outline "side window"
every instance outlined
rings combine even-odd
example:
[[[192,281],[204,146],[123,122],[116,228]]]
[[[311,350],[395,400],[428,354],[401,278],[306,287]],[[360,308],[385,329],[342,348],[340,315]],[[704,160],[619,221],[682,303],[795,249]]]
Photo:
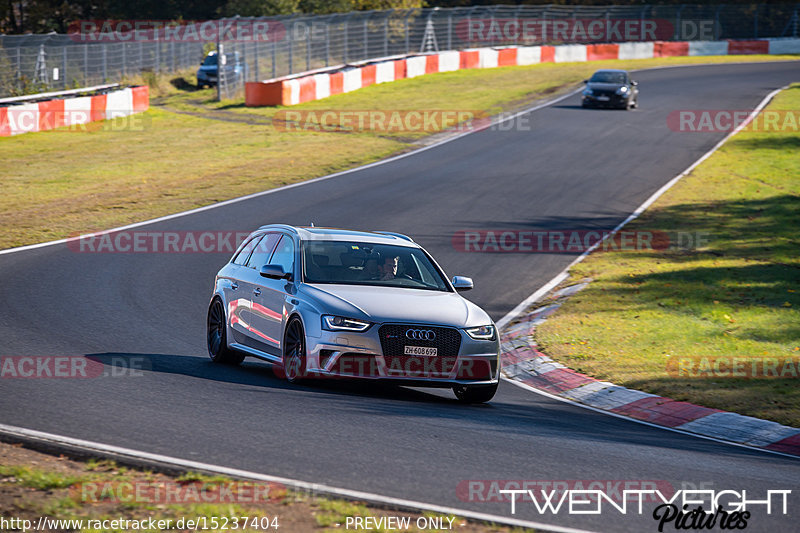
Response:
[[[244,265],[250,255],[250,253],[256,245],[261,237],[261,235],[257,235],[248,241],[245,245],[234,258],[232,262],[238,265]]]
[[[294,245],[291,237],[284,235],[279,242],[271,259],[269,264],[282,266],[285,272],[294,272]]]
[[[267,233],[261,240],[255,248],[248,261],[246,262],[248,267],[258,270],[267,263],[268,259],[270,256],[280,235],[273,233]]]

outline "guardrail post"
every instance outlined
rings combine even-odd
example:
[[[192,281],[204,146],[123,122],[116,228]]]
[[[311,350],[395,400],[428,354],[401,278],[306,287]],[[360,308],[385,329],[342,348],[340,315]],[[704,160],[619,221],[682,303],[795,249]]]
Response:
[[[368,25],[369,15],[365,13],[363,21],[363,48],[364,50],[363,55],[363,59],[369,59],[368,48]]]
[[[62,49],[62,74],[63,86],[65,90],[67,87],[67,48],[65,45]]]
[[[259,52],[259,40],[256,38],[254,41],[254,76],[255,74],[254,81],[260,81],[259,72],[259,61],[260,57]]]
[[[306,41],[306,60],[307,70],[311,70],[311,56],[312,36],[311,29],[307,28],[308,30],[305,37]]]
[[[288,41],[288,66],[289,74],[293,74],[293,49],[294,31],[292,31],[289,36]],[[292,24],[292,30],[294,30],[294,24]]]
[[[388,55],[388,44],[389,40],[388,27],[388,23],[390,18],[394,11],[394,8],[388,12],[390,13],[385,14],[384,21],[384,50],[383,54],[386,58]]]
[[[754,14],[754,38],[758,38],[758,16],[759,4],[756,4]]]
[[[410,54],[410,45],[409,26],[409,22],[408,20],[411,15],[413,11],[409,10],[404,19],[405,29],[405,40],[406,54]]]
[[[344,48],[343,49],[343,62],[346,64],[348,61],[348,30],[347,17],[343,24],[343,35],[344,39],[343,44]]]
[[[221,101],[221,86],[223,78],[222,71],[222,58],[223,50],[221,40],[221,22],[218,22],[218,28],[216,34],[217,65],[217,74],[216,93],[216,97],[217,101]]]
[[[793,15],[793,37],[797,38],[798,34],[798,9],[796,6]]]
[[[447,48],[448,50],[452,50],[452,13],[451,11],[448,15],[447,31],[448,33]]]
[[[276,75],[276,40],[273,40],[272,43],[271,57],[272,67],[272,73],[271,78],[275,79]]]

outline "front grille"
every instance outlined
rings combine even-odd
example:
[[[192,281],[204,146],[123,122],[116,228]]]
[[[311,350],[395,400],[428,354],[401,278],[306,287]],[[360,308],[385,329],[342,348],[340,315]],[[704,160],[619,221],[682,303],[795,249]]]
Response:
[[[397,375],[420,377],[440,376],[449,374],[454,368],[460,348],[461,340],[461,334],[456,328],[451,328],[415,325],[406,325],[388,324],[380,327],[379,334],[385,361],[390,374]],[[405,355],[404,350],[406,346],[433,347],[437,348],[437,357]],[[435,340],[416,340],[407,338],[406,333],[408,329],[432,331],[435,335]]]
[[[611,97],[616,96],[616,91],[614,90],[593,90],[593,95],[596,96],[607,96]]]
[[[452,328],[412,325],[402,325],[388,324],[380,327],[379,335],[384,356],[404,356],[405,346],[436,347],[438,357],[447,356],[457,357],[460,349],[461,334],[457,329]],[[408,329],[419,330],[429,330],[435,332],[435,339],[431,341],[425,340],[414,340],[406,338],[406,333]]]

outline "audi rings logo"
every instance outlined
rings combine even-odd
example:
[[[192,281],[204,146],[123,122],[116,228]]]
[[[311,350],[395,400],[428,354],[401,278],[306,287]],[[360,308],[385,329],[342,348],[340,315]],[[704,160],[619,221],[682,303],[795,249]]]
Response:
[[[436,336],[435,332],[433,330],[415,329],[409,329],[404,333],[408,339],[415,340],[420,340],[431,341],[435,340]]]

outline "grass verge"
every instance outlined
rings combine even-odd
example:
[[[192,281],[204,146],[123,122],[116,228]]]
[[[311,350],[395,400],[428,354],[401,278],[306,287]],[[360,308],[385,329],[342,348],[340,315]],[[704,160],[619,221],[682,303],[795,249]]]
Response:
[[[639,218],[625,228],[629,231],[661,231],[693,238],[695,246],[661,251],[609,251],[594,253],[571,270],[571,279],[591,278],[595,281],[568,301],[553,317],[537,328],[536,340],[548,355],[574,369],[603,380],[673,398],[800,427],[800,250],[797,232],[800,221],[800,125],[783,129],[745,130],[731,138],[724,146],[664,195]],[[765,111],[789,110],[796,114],[800,106],[800,84],[780,93]],[[698,234],[704,242],[696,247]]]
[[[0,443],[0,515],[5,519],[29,520],[35,526],[41,516],[57,520],[82,521],[58,528],[51,524],[48,530],[113,531],[161,531],[149,527],[148,519],[170,521],[166,530],[198,530],[204,525],[206,530],[273,531],[306,533],[347,530],[348,519],[371,517],[370,527],[357,528],[362,531],[389,531],[383,518],[405,519],[410,526],[401,530],[412,532],[436,530],[425,524],[447,524],[451,531],[488,533],[492,532],[509,533],[523,530],[466,521],[458,517],[423,513],[417,514],[376,508],[367,504],[317,496],[253,482],[240,482],[224,477],[189,473],[177,476],[123,467],[112,461],[91,459],[85,462],[44,454],[16,445]],[[114,528],[111,521],[98,530],[96,521],[116,519],[139,520],[145,527]],[[195,520],[196,527],[189,526],[187,520]],[[248,527],[243,527],[246,516]],[[355,529],[352,521],[349,529]]]
[[[432,132],[285,132],[272,127],[272,118],[282,108],[246,108],[241,101],[214,102],[214,89],[195,90],[190,72],[167,81],[162,77],[150,81],[154,96],[152,109],[134,119],[93,124],[83,128],[58,130],[0,139],[0,157],[5,165],[0,187],[0,249],[65,237],[71,234],[104,229],[168,214],[358,166],[413,148]],[[795,59],[795,56],[723,56],[541,65],[443,73],[369,87],[365,89],[298,106],[291,109],[396,110],[470,110],[496,112],[515,109],[574,85],[597,68],[612,66],[632,69],[662,65]]]

